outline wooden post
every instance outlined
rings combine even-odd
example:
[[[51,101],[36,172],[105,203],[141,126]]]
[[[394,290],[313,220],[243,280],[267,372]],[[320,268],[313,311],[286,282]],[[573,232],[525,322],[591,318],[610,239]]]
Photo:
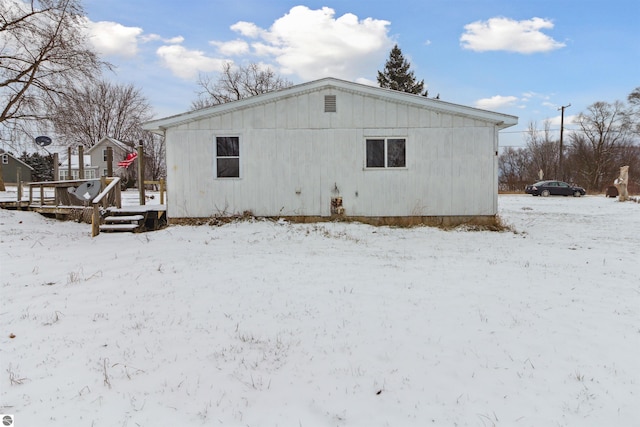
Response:
[[[163,178],[162,179],[161,177],[159,187],[160,185],[160,204],[163,205],[165,204],[164,192],[165,190],[165,182]]]
[[[60,179],[59,174],[59,156],[57,152],[53,154],[53,179],[54,181],[58,181]]]
[[[40,184],[40,205],[43,206],[44,206],[44,188],[43,184]]]
[[[108,148],[107,146],[107,176],[112,177],[113,175],[113,148],[109,146]]]
[[[29,188],[29,205],[32,205],[33,201],[33,187],[30,183]]]
[[[115,189],[115,193],[116,201],[115,199],[116,206],[118,209],[122,208],[121,197],[121,186],[119,182]]]
[[[18,207],[20,207],[20,204],[22,200],[22,169],[19,165],[17,168],[17,175],[16,179],[17,185],[17,197]]]
[[[93,204],[92,219],[92,237],[99,235],[100,231],[99,227],[100,223],[100,217],[99,206],[98,202]]]
[[[84,154],[84,147],[81,145],[79,145],[78,148],[79,168],[78,166],[78,179],[82,180],[85,179],[84,172],[84,158],[83,160]]]
[[[144,176],[144,152],[142,142],[140,140],[140,144],[137,148],[138,172],[139,203],[141,207],[145,205],[145,199]]]
[[[72,148],[70,147],[68,147],[68,154],[67,158],[68,162],[68,168],[67,166],[68,171],[67,180],[69,180],[73,179],[72,174],[71,157],[72,159]]]

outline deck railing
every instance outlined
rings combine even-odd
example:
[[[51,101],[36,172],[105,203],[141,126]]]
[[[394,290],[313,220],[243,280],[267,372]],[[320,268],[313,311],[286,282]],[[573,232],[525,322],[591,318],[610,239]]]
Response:
[[[84,204],[69,193],[69,188],[75,188],[90,180],[65,180],[63,181],[55,181],[33,182],[29,183],[29,206],[41,207],[46,206],[83,206]],[[34,189],[38,190],[38,194],[34,197]]]
[[[101,216],[100,215],[100,208],[103,207],[116,206],[117,208],[121,208],[121,196],[120,177],[114,177],[112,178],[107,178],[102,182],[107,185],[102,186],[103,190],[92,201],[93,210],[92,211],[92,237],[99,235],[100,231]],[[108,184],[106,182],[110,180]]]

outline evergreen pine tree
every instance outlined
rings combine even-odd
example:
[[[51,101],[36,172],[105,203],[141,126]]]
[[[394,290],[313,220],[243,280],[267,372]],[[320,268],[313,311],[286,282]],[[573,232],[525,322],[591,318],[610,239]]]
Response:
[[[51,155],[44,156],[38,153],[29,154],[24,151],[20,158],[22,161],[33,168],[32,175],[32,181],[50,181],[54,180],[53,173],[53,160]]]
[[[393,90],[428,96],[428,91],[424,91],[424,80],[417,82],[413,71],[410,71],[410,64],[403,56],[400,48],[396,44],[391,51],[389,58],[385,65],[384,72],[378,71],[377,80],[381,88],[388,88]]]

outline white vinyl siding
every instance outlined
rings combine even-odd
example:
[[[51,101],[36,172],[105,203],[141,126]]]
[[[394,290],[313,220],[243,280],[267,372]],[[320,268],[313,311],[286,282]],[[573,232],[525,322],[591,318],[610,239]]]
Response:
[[[390,101],[362,93],[331,88],[275,98],[266,102],[226,111],[168,128],[166,132],[168,203],[169,217],[207,217],[218,213],[234,214],[250,211],[259,216],[330,216],[331,197],[342,196],[346,216],[398,216],[495,215],[497,211],[497,149],[498,131],[494,122],[447,112],[447,105],[438,110]],[[384,169],[375,174],[376,168],[367,167],[366,140],[384,140]],[[217,137],[236,137],[239,149],[235,152],[218,153]],[[340,103],[337,113],[324,113],[325,95],[336,95]],[[218,160],[236,163],[231,177],[219,177]]]

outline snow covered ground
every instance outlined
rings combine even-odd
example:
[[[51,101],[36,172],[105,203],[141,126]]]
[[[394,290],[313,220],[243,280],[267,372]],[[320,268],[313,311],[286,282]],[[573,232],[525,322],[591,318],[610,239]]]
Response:
[[[263,221],[233,223],[220,227],[172,226],[157,232],[138,234],[105,234],[91,239],[89,225],[47,219],[34,213],[0,210],[0,326],[0,413],[15,415],[15,426],[395,426],[638,426],[640,419],[640,204],[597,196],[548,198],[500,195],[500,215],[516,232],[445,231],[429,227],[393,228],[341,223],[305,224]]]

